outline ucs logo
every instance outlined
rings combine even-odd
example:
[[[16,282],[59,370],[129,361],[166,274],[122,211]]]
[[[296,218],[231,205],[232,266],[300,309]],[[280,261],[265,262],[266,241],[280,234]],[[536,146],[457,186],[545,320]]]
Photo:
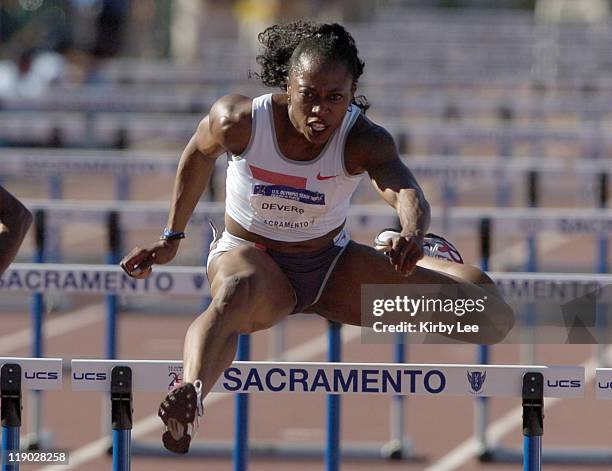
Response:
[[[103,372],[89,372],[79,373],[73,372],[73,380],[86,381],[107,381],[107,374]]]
[[[24,371],[24,375],[26,379],[35,380],[33,379],[42,380],[58,380],[59,378],[58,372],[50,372],[40,371],[32,372]]]
[[[479,394],[485,382],[486,378],[486,372],[473,372],[467,371],[467,376],[471,389],[474,394]]]
[[[581,380],[571,380],[567,379],[565,380],[558,380],[550,381],[552,380],[547,380],[547,386],[553,388],[580,388],[581,386]]]

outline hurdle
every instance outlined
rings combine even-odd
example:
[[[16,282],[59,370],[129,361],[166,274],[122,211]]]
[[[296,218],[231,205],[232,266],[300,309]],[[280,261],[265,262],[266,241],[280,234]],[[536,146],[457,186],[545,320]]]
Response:
[[[552,449],[543,454],[543,461],[552,464],[584,464],[596,466],[609,465],[612,463],[612,450],[605,448],[589,447],[591,448],[573,449],[564,448],[560,449]],[[598,400],[612,400],[612,368],[596,368],[594,382],[595,395]],[[497,460],[511,462],[515,462],[521,459],[516,452],[506,450],[502,450],[498,456],[492,455]]]
[[[37,264],[13,264],[0,279],[0,290],[13,291],[52,292],[125,295],[174,294],[191,295],[201,297],[209,294],[209,289],[199,267],[175,267],[159,266],[147,280],[136,280],[129,278],[118,266]],[[612,275],[529,273],[491,273],[505,299],[521,302],[554,299],[560,302],[567,301],[599,287],[612,284]],[[359,453],[360,458],[366,455],[376,457],[409,458],[409,450],[393,443],[382,452],[380,444],[352,448],[344,446],[341,451],[345,454]],[[285,452],[314,456],[322,456],[321,446],[314,446],[290,449]],[[404,443],[403,430],[403,421],[399,420],[393,427],[392,439]],[[160,446],[150,447],[143,444],[134,447],[135,452],[156,453]],[[225,456],[232,452],[232,447],[220,444],[213,453]],[[270,452],[271,448],[263,446],[256,450],[256,446],[251,448],[252,453],[262,454]],[[279,454],[285,453],[279,444]],[[485,423],[481,429],[486,433]]]
[[[179,84],[197,85],[203,87],[212,82],[222,81],[226,82],[231,80],[237,85],[243,86],[250,82],[238,79],[232,70],[212,70],[200,64],[179,65],[173,62],[158,60],[144,63],[117,59],[108,61],[101,65],[100,73],[103,80],[110,83],[134,83],[142,85],[150,84],[175,86]],[[419,93],[425,86],[439,94],[449,88],[461,87],[462,92],[472,92],[481,87],[516,95],[521,90],[533,84],[533,76],[517,77],[507,77],[493,79],[482,74],[474,74],[469,77],[460,77],[428,72],[426,76],[404,74],[401,78],[386,74],[374,74],[364,78],[364,86],[402,87],[402,90],[418,87]],[[559,92],[572,93],[580,93],[592,78],[568,77],[562,78],[555,78],[554,89]],[[612,83],[609,79],[600,77],[591,86],[603,92],[608,91],[612,88]],[[402,33],[406,30],[405,18],[396,18],[396,20],[402,21]],[[359,32],[358,27],[353,27],[357,39]],[[385,30],[389,30],[389,24],[383,22]],[[408,18],[422,23],[421,18]],[[448,28],[448,23],[443,26]],[[482,20],[478,23],[483,24]]]
[[[549,366],[404,364],[354,363],[305,363],[253,362],[235,361],[213,388],[212,392],[236,393],[240,395],[253,393],[324,394],[334,397],[344,394],[422,395],[435,396],[485,396],[522,397],[525,417],[525,447],[524,470],[540,470],[541,456],[541,437],[543,432],[542,397],[578,398],[584,395],[584,369],[580,367]],[[183,371],[181,361],[116,360],[89,360],[73,359],[72,364],[72,389],[79,391],[94,391],[110,393],[112,399],[120,386],[126,416],[132,391],[167,392],[169,372]],[[234,470],[239,471],[246,470],[249,452],[248,439],[248,423],[244,419],[238,423],[236,449],[247,452],[234,460]],[[325,461],[327,471],[338,471],[340,460],[335,450],[339,448],[339,429],[328,428]],[[129,470],[130,433],[114,433],[113,451],[123,456],[114,461],[127,467],[114,467],[113,470]],[[119,371],[131,372],[131,390],[128,394],[129,383],[118,384]],[[575,386],[569,389],[561,385],[568,381]],[[124,423],[129,431],[129,420]]]
[[[587,234],[604,237],[612,225],[612,213],[609,209],[575,210],[470,208],[454,208],[445,210],[433,210],[432,225],[445,225],[452,233],[473,233],[475,226],[480,228],[481,247],[488,250],[482,252],[483,260],[489,260],[492,234],[496,230],[528,236],[547,231],[568,235]],[[113,240],[126,223],[159,227],[166,222],[167,208],[162,204],[99,202],[84,205],[79,202],[64,201],[42,202],[28,202],[32,210],[45,212],[45,219],[58,218],[64,222],[83,221],[107,224],[109,237],[109,254],[116,253]],[[14,286],[35,292],[63,291],[68,292],[96,292],[112,296],[120,292],[137,294],[174,292],[173,279],[156,270],[153,277],[143,287],[120,275],[118,267],[108,275],[109,279],[97,280],[100,266],[87,266],[76,276],[63,268],[51,264],[45,271],[64,278],[55,285],[47,279],[43,280],[46,290],[37,289],[45,275],[37,274],[33,275],[37,281],[28,284],[29,277],[22,281],[18,274]],[[352,208],[349,213],[348,226],[374,230],[393,225],[396,217],[391,208],[382,206],[366,208]],[[201,268],[197,274],[186,275],[177,289],[184,289],[193,294],[199,293],[204,300],[210,295]],[[211,218],[220,217],[224,211],[223,204],[203,203],[198,206],[192,218],[193,225],[200,224]],[[111,358],[117,356],[114,346],[117,304],[108,297],[107,357]],[[477,399],[477,407],[485,411],[476,413],[475,431],[483,450],[487,451],[485,399]],[[397,444],[387,449],[390,456],[408,456],[409,444],[403,442],[401,423],[393,427],[393,440]],[[35,346],[42,342],[41,321],[34,322]],[[477,363],[488,363],[488,350],[481,348]],[[397,346],[395,351],[402,352],[396,359],[403,360],[403,347]],[[41,304],[37,304],[41,318],[43,313]],[[595,263],[600,263],[597,255]],[[6,278],[11,286],[11,278]]]
[[[34,97],[8,96],[3,99],[3,109],[9,111],[44,111],[93,113],[112,112],[135,113],[187,113],[206,112],[219,96],[221,87],[207,83],[199,89],[199,93],[178,89],[165,90],[157,87],[118,85],[105,89],[102,94],[97,86],[86,85],[78,88],[57,86],[53,94]],[[530,97],[518,97],[507,94],[503,96],[493,97],[482,96],[472,91],[450,98],[438,92],[416,95],[395,96],[395,101],[389,98],[371,85],[372,81],[364,77],[363,92],[373,96],[373,100],[384,115],[398,109],[406,109],[436,118],[443,114],[450,100],[462,115],[472,115],[476,112],[493,115],[498,114],[501,102],[508,108],[511,114],[531,114],[535,111],[555,115],[571,113],[600,114],[608,110],[611,105],[610,97],[604,93],[598,100],[591,102],[585,101],[582,95],[552,97],[539,102]],[[239,84],[244,93],[250,92],[256,95],[264,90],[262,86],[248,82]]]
[[[551,457],[547,460],[551,463],[563,463],[561,464],[575,463],[597,465],[608,465],[612,463],[612,450],[605,448],[597,448],[596,447],[581,449],[557,449]],[[595,377],[595,395],[598,400],[608,400],[612,399],[612,368],[596,368]]]
[[[129,200],[129,184],[125,184],[130,178],[155,174],[174,174],[178,161],[176,153],[164,152],[144,153],[140,151],[115,150],[111,151],[77,150],[37,150],[34,154],[31,149],[12,149],[3,152],[3,158],[0,162],[0,174],[8,176],[23,175],[49,178],[50,184],[49,195],[51,199],[61,199],[61,176],[66,175],[107,175],[115,177],[115,200]],[[607,195],[608,177],[611,171],[604,161],[596,159],[578,159],[566,162],[547,157],[513,157],[511,161],[496,155],[486,159],[465,156],[459,161],[442,156],[430,155],[426,156],[403,157],[406,163],[419,179],[443,179],[443,199],[446,205],[454,204],[454,198],[444,195],[445,187],[452,191],[456,181],[469,179],[478,181],[483,178],[505,179],[519,175],[527,180],[532,172],[536,175],[534,179],[536,185],[540,178],[568,175],[594,179],[594,183],[600,187],[600,196],[595,203],[598,207],[604,207],[601,202]],[[218,158],[215,171],[223,174],[225,162]],[[529,184],[526,180],[526,194],[530,194]],[[503,198],[498,194],[498,203]]]
[[[0,130],[9,127],[17,128],[19,132],[7,133],[21,135],[23,139],[32,137],[31,126],[46,130],[47,142],[55,134],[61,136],[65,143],[72,146],[103,145],[119,148],[127,146],[135,140],[156,137],[161,137],[186,142],[193,134],[195,125],[202,117],[201,113],[191,114],[155,114],[131,113],[128,120],[123,113],[104,112],[96,113],[90,126],[83,123],[82,113],[68,112],[24,112],[20,113],[8,112],[4,114],[0,113]],[[517,125],[486,129],[473,126],[454,125],[450,126],[429,125],[425,126],[416,125],[407,130],[407,126],[400,121],[390,120],[383,123],[394,137],[402,154],[411,154],[411,143],[416,139],[425,143],[426,152],[431,153],[439,139],[456,139],[463,143],[476,140],[501,143],[500,136],[506,136],[512,144],[523,142],[544,142],[553,140],[570,145],[582,145],[595,139],[607,145],[611,138],[592,126],[584,126],[575,130],[557,129],[531,125],[525,127]],[[86,140],[87,135],[91,136],[91,140]],[[5,134],[1,130],[0,137]]]
[[[19,471],[19,462],[10,454],[20,452],[20,431],[22,419],[22,390],[36,391],[62,389],[62,359],[54,358],[22,358],[0,357],[0,404],[2,427],[2,471]]]

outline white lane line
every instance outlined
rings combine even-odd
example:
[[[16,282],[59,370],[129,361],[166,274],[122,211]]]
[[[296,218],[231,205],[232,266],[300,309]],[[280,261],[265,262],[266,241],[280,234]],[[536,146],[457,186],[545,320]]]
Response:
[[[110,441],[105,437],[96,440],[70,453],[70,463],[65,466],[54,465],[41,468],[37,471],[55,471],[68,470],[87,462],[91,461],[105,454],[110,445]],[[327,349],[327,333],[324,333],[312,339],[287,351],[285,356],[287,361],[305,361],[324,353]],[[156,414],[153,414],[134,423],[131,435],[132,439],[136,439],[157,430],[162,431],[162,424]],[[361,328],[354,326],[343,326],[341,331],[342,343],[347,343],[356,339],[361,335]],[[232,394],[211,393],[205,398],[204,405],[208,406],[223,399],[232,398]]]
[[[90,305],[73,311],[58,318],[43,322],[43,337],[47,339],[66,334],[85,327],[100,321],[104,318],[104,311],[103,304]],[[11,334],[0,337],[0,356],[12,352],[30,346],[31,342],[32,328],[28,328]]]
[[[461,444],[423,471],[451,471],[458,468],[477,456],[481,451],[478,441],[473,437]],[[520,428],[522,423],[522,407],[519,406],[511,410],[499,419],[491,423],[487,428],[487,435],[492,445],[496,445],[503,437],[511,431]],[[596,372],[597,363],[595,359],[589,359],[581,365],[585,368],[585,385],[594,380]],[[548,410],[553,406],[561,401],[561,398],[546,398],[544,410]]]

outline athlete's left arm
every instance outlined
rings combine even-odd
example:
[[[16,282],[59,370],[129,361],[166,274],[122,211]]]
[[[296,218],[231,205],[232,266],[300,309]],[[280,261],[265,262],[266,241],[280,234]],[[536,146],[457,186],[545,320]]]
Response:
[[[401,160],[392,137],[384,128],[370,123],[369,129],[359,135],[356,141],[361,141],[361,145],[355,147],[357,158],[352,161],[358,163],[359,171],[367,171],[375,189],[387,203],[396,209],[401,225],[401,238],[394,241],[391,253],[391,259],[394,266],[397,270],[406,275],[412,272],[417,262],[423,255],[423,238],[429,226],[430,220],[430,207],[419,184],[412,173]]]

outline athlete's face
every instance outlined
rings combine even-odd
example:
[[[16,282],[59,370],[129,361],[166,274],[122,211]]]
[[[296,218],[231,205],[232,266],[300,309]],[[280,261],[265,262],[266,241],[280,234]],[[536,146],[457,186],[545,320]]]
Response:
[[[324,61],[313,59],[306,55],[302,55],[290,74],[287,89],[289,100],[289,117],[295,129],[299,132],[310,142],[314,144],[324,144],[341,124],[347,110],[352,101],[355,88],[354,81],[345,64],[337,61]]]

